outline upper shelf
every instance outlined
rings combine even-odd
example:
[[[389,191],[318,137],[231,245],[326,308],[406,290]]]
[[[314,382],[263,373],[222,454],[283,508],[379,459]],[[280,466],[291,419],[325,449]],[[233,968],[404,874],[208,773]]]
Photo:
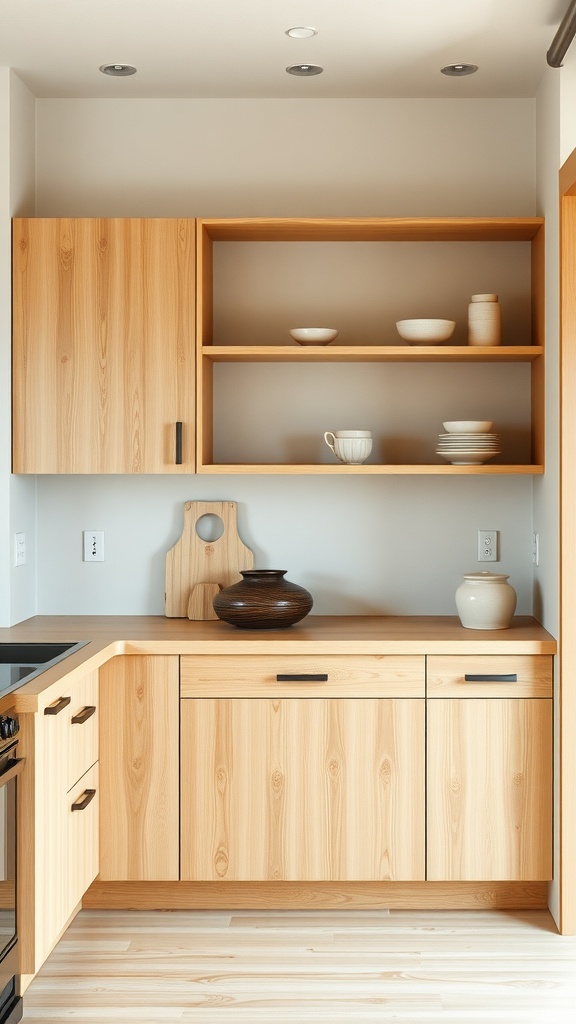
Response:
[[[223,220],[198,219],[199,240],[226,241],[532,241],[543,227],[544,221],[540,218],[361,218],[335,219],[294,218],[236,218]]]

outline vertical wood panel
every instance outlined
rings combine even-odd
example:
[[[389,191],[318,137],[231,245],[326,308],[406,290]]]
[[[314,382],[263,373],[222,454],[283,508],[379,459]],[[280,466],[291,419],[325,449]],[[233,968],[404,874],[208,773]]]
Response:
[[[552,701],[545,699],[448,699],[430,701],[427,713],[427,817],[428,821],[427,876],[428,880],[546,880],[552,878]]]
[[[350,699],[204,699],[182,701],[182,878],[190,880],[383,880],[422,879],[424,875],[424,702],[420,700]]]
[[[101,815],[100,860],[100,877],[104,880],[176,880],[179,876],[179,687],[178,656],[134,656],[115,657],[100,670],[100,807]]]

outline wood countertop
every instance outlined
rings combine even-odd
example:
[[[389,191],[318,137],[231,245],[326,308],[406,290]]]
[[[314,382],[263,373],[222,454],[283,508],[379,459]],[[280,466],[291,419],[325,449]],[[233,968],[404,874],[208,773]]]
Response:
[[[463,628],[456,616],[310,616],[297,625],[277,630],[240,630],[219,620],[202,622],[156,616],[36,616],[14,626],[0,629],[0,642],[35,641],[87,641],[85,646],[0,700],[0,711],[32,712],[55,698],[61,680],[67,678],[72,683],[116,655],[145,654],[201,655],[206,654],[367,654],[378,655],[421,654],[556,654],[556,640],[536,620],[528,616],[516,616],[510,629],[485,631]]]
[[[308,615],[301,623],[283,630],[240,630],[219,621],[191,622],[186,618],[168,618],[163,615],[36,615],[15,626],[0,629],[0,642],[31,641],[86,641],[84,646],[35,678],[0,699],[0,712],[33,712],[51,700],[61,680],[67,678],[70,683],[99,668],[118,654],[484,654],[555,654],[557,641],[530,615],[518,615],[507,630],[465,630],[456,615]]]

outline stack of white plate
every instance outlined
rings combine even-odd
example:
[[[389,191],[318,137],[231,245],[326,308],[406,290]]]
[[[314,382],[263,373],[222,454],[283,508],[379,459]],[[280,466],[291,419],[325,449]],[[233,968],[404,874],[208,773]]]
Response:
[[[488,432],[493,425],[490,421],[450,421],[442,424],[447,432],[439,435],[437,453],[453,465],[480,465],[501,453],[500,435]]]

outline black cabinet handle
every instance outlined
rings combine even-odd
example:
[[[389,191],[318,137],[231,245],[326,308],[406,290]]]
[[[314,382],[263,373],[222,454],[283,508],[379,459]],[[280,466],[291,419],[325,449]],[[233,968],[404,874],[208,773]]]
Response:
[[[71,806],[71,811],[82,811],[89,805],[96,795],[96,789],[87,789]]]
[[[278,682],[311,682],[313,681],[324,682],[328,681],[328,674],[308,674],[305,673],[301,674],[277,674],[276,678]]]
[[[66,707],[71,703],[71,697],[69,696],[67,697],[63,697],[61,698],[53,704],[49,706],[44,709],[44,715],[56,715],[60,713]]]
[[[182,429],[183,425],[181,421],[177,421],[175,425],[175,465],[182,465]]]
[[[517,682],[517,673],[512,673],[510,674],[464,674],[465,681],[470,682]]]
[[[73,724],[83,724],[96,713],[96,706],[85,706],[82,710],[72,717],[71,722]]]

